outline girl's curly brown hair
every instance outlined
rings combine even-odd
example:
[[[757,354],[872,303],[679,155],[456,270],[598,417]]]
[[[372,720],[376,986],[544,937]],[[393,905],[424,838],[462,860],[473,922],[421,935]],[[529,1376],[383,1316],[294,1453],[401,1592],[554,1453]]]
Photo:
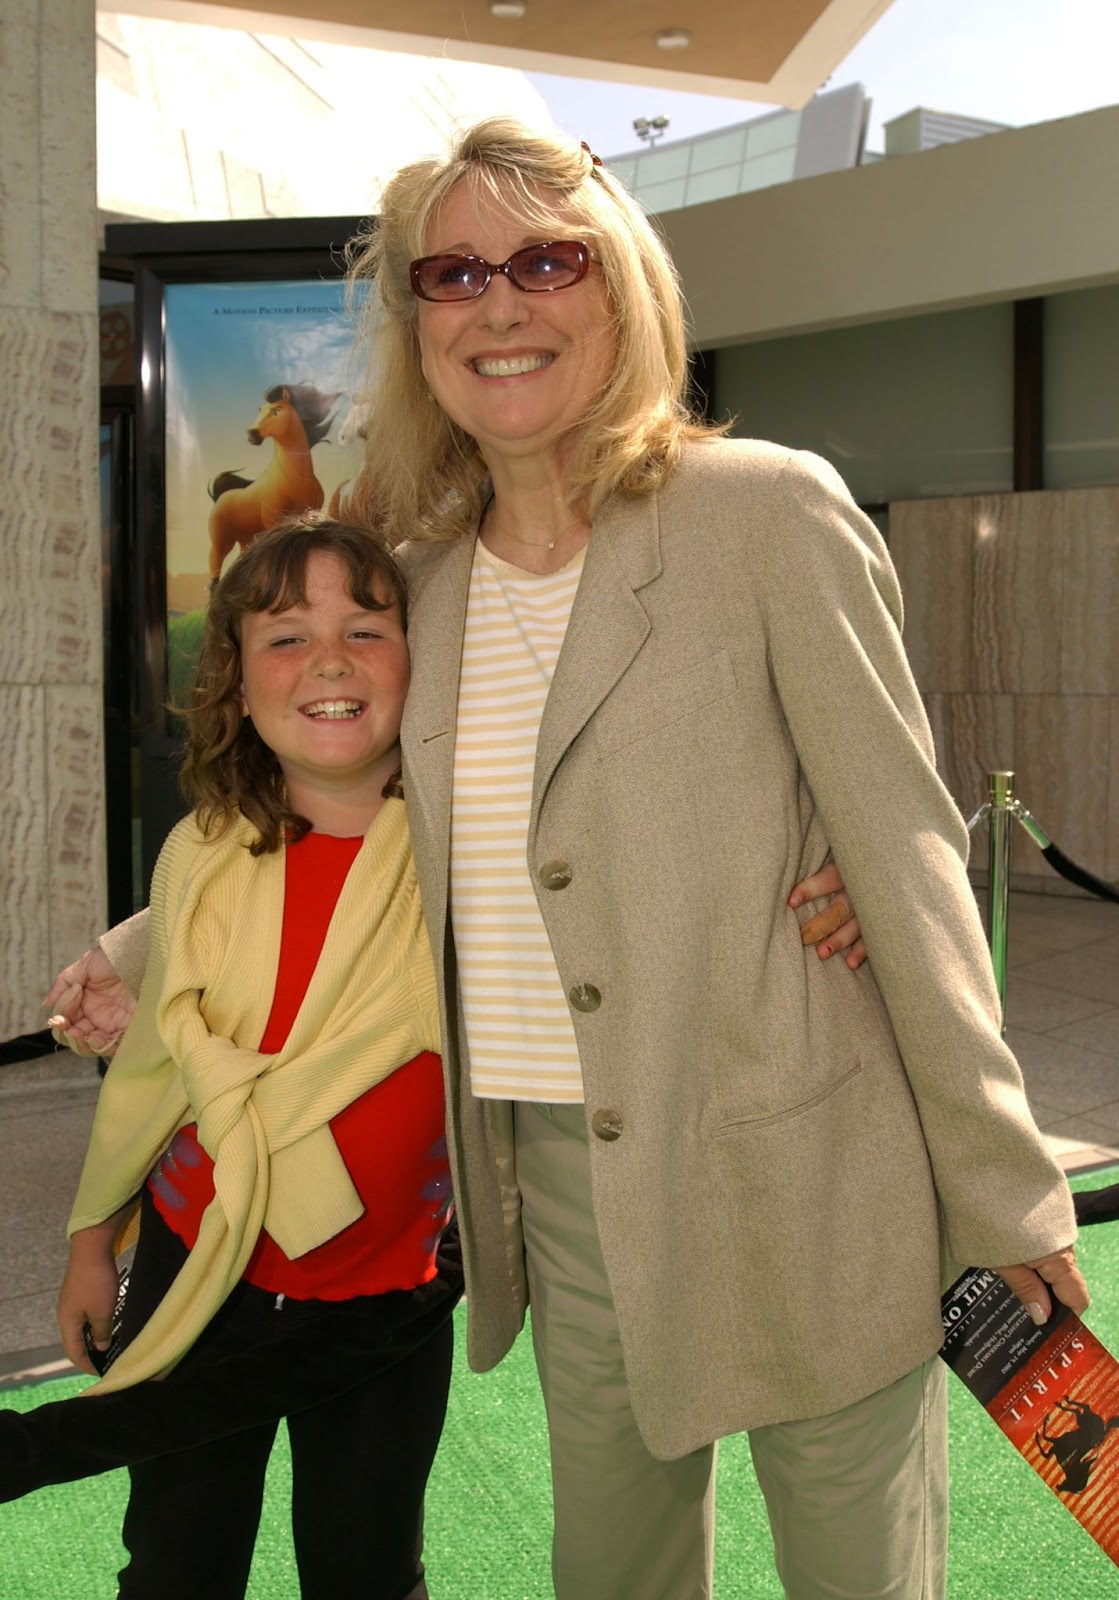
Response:
[[[337,556],[346,568],[351,596],[360,607],[378,612],[397,606],[403,626],[407,626],[407,598],[403,575],[379,538],[363,526],[306,512],[257,537],[218,582],[211,597],[191,703],[178,709],[186,720],[187,742],[180,774],[181,787],[204,832],[220,838],[239,813],[256,827],[259,837],[250,848],[254,855],[276,851],[285,840],[298,841],[311,830],[312,822],[291,810],[279,761],[241,710],[241,624],[247,614],[280,611],[306,602],[307,559],[316,551]],[[402,795],[398,772],[385,787],[385,795]]]

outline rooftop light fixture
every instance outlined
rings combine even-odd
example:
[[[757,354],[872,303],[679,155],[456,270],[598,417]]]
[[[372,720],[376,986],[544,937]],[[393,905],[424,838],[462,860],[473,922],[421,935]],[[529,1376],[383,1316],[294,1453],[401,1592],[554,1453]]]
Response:
[[[639,138],[652,146],[657,138],[661,137],[669,125],[670,119],[662,114],[650,119],[642,118],[634,119],[632,125]]]
[[[526,5],[523,0],[491,0],[490,9],[493,16],[500,19],[520,19],[525,15]]]
[[[670,51],[687,48],[691,42],[691,35],[689,31],[679,28],[674,28],[660,31],[656,36],[656,42],[659,48]]]

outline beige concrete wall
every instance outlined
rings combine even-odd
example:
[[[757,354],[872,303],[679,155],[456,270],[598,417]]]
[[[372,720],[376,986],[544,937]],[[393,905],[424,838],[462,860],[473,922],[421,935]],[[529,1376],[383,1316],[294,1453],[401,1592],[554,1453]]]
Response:
[[[1119,207],[1115,203],[1115,151],[1119,146],[1119,106],[1063,120],[979,138],[841,173],[791,183],[666,214],[660,219],[679,267],[694,323],[695,342],[700,348],[1080,287],[1119,279]]]
[[[0,639],[0,1041],[42,1026],[41,995],[59,964],[84,949],[105,915],[101,682],[101,611],[97,475],[98,441],[94,97],[94,11],[91,0],[26,0],[5,8],[0,121],[0,483],[2,573]]]
[[[696,345],[711,348],[1119,282],[1119,207],[1110,204],[1119,138],[1119,106],[687,209],[661,217],[692,309]],[[1017,770],[1019,794],[1060,848],[1100,876],[1119,882],[1119,488],[910,501],[890,507],[890,538],[907,602],[906,642],[930,712],[944,776],[962,810],[971,815],[984,796],[984,773],[1001,767]],[[1015,830],[1014,882],[1057,893],[1066,888],[1022,831]],[[983,865],[986,832],[975,837],[975,860]]]
[[[1119,883],[1119,487],[900,502],[890,507],[890,544],[905,596],[907,649],[930,713],[942,774],[964,813],[970,815],[985,797],[984,773],[1006,767],[1017,772],[1017,794],[1056,844],[1089,871]],[[1057,891],[1061,882],[1022,830],[1016,828],[1011,867],[1017,884]],[[983,866],[986,834],[976,836],[976,865]]]

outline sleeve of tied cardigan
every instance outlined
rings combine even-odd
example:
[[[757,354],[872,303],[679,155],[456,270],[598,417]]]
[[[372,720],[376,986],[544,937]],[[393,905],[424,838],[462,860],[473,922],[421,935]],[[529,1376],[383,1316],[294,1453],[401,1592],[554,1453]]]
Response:
[[[782,531],[761,554],[771,672],[802,768],[864,930],[873,972],[887,1007],[921,1119],[954,1258],[979,1265],[1006,1265],[1033,1259],[1070,1243],[1076,1232],[1067,1183],[1051,1157],[1027,1107],[1020,1071],[1000,1035],[998,1000],[983,932],[966,872],[967,836],[961,816],[935,772],[931,734],[900,638],[901,604],[897,580],[878,533],[856,508],[837,474],[823,460],[795,455],[777,484],[773,525]]]
[[[136,1011],[102,1082],[78,1189],[67,1228],[67,1235],[102,1221],[135,1196],[183,1115],[186,1104],[179,1073],[171,1061],[156,1028],[155,1015],[163,984],[167,947],[167,922],[177,901],[177,882],[190,856],[181,823],[163,847],[153,878],[151,916],[144,915],[143,941],[148,946]],[[130,928],[139,920],[135,917],[114,931]]]

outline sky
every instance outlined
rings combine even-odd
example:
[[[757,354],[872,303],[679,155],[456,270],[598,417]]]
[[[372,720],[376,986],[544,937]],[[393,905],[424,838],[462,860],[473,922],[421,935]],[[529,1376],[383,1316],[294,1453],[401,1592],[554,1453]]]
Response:
[[[190,25],[139,15],[99,15],[98,136],[99,197],[103,208],[125,214],[180,217],[210,215],[228,205],[229,156],[250,181],[259,169],[272,208],[285,214],[358,215],[377,208],[382,183],[402,162],[444,150],[449,131],[499,111],[536,124],[548,117],[606,160],[640,147],[633,119],[668,115],[667,143],[749,120],[776,108],[746,101],[516,71],[505,67],[380,52],[350,43],[243,33],[243,13],[231,13],[226,27]],[[1066,116],[1119,102],[1119,0],[895,0],[824,86],[862,83],[872,102],[868,150],[883,150],[882,123],[919,106],[1015,126]],[[271,139],[274,97],[288,87],[292,143]],[[120,84],[101,58],[132,75]]]
[[[883,149],[882,123],[918,106],[1020,126],[1119,103],[1119,0],[896,0],[830,77],[828,89],[861,81],[873,101],[867,148]],[[662,142],[691,137],[762,114],[775,108],[744,101],[529,73],[559,126],[589,144],[603,159],[641,146],[632,129],[633,118],[665,114],[671,120]]]

